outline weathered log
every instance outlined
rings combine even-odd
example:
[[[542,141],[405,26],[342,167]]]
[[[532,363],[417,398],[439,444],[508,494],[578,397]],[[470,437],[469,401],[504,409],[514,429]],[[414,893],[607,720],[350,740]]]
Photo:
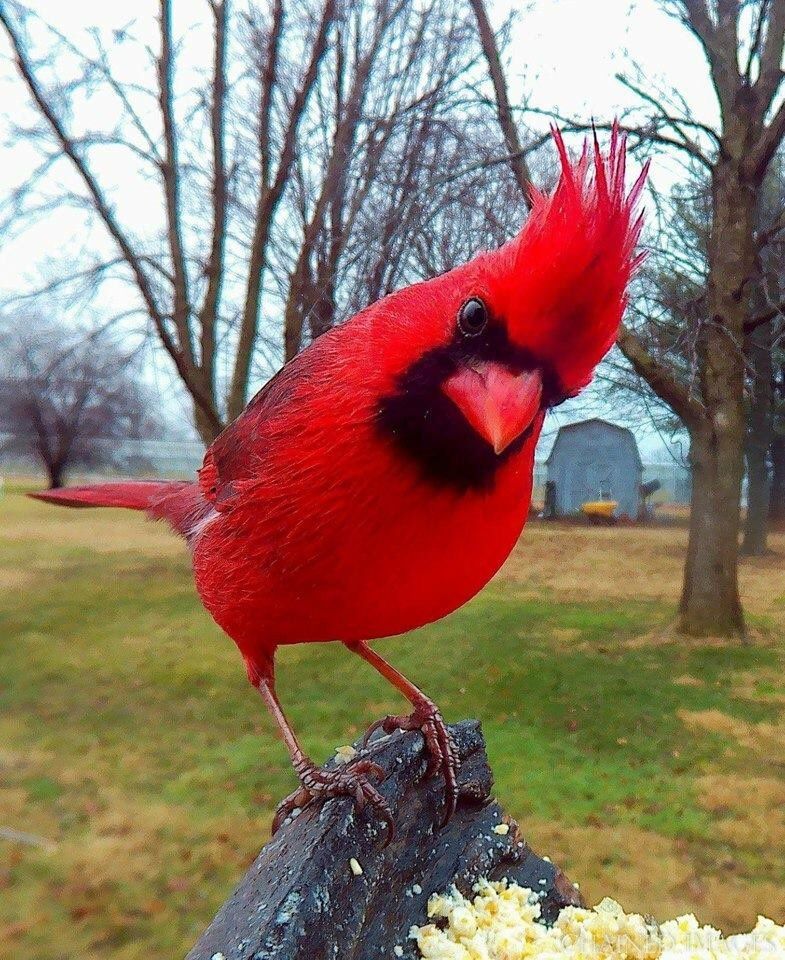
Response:
[[[424,781],[423,739],[418,732],[377,736],[358,755],[370,757],[388,773],[379,789],[390,805],[395,823],[395,837],[385,846],[386,830],[371,809],[359,813],[350,799],[338,798],[289,818],[266,845],[234,894],[230,897],[189,954],[186,960],[379,960],[397,955],[414,960],[419,954],[408,934],[412,925],[426,923],[426,905],[431,893],[448,891],[453,884],[467,894],[479,878],[508,878],[542,893],[543,917],[552,920],[564,905],[580,903],[580,893],[551,862],[537,857],[518,833],[518,827],[490,797],[492,779],[479,722],[467,720],[450,727],[461,757],[460,779],[461,795],[455,816],[442,828],[443,782],[439,776]],[[493,829],[507,823],[507,833]]]

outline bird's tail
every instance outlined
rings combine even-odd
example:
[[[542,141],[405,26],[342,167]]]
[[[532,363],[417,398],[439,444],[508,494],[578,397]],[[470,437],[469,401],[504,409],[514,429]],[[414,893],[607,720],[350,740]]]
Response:
[[[112,507],[143,511],[152,518],[166,521],[174,530],[188,540],[193,536],[199,523],[211,513],[212,505],[203,496],[198,484],[192,481],[122,481],[57,489],[30,493],[32,498],[67,507]]]

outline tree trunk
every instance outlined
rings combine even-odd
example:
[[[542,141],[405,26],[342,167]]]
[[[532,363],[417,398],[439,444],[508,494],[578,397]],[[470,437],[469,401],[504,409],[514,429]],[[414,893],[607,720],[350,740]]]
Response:
[[[750,336],[748,346],[748,358],[751,369],[749,409],[745,452],[746,456],[748,480],[748,493],[742,552],[746,555],[764,555],[767,549],[767,540],[769,485],[767,457],[772,437],[773,392],[772,387],[773,370],[772,359],[772,327],[769,323],[759,326]]]
[[[769,484],[766,449],[761,447],[760,443],[748,441],[746,453],[748,483],[747,504],[741,553],[747,556],[760,556],[766,554],[768,546]]]
[[[703,412],[690,429],[693,493],[688,550],[679,614],[679,630],[694,636],[744,636],[744,621],[738,589],[738,546],[746,419],[744,405],[745,358],[743,351],[745,321],[748,314],[749,282],[755,275],[754,218],[757,194],[731,160],[719,161],[712,174],[713,217],[708,247],[709,270],[705,302],[706,318],[699,329],[697,345]]]
[[[62,462],[53,462],[55,463],[45,462],[45,468],[48,479],[48,483],[49,489],[56,489],[64,486],[66,467]]]
[[[740,457],[741,439],[718,438],[709,430],[698,430],[691,435],[690,460],[692,475],[692,500],[687,558],[679,610],[679,630],[692,636],[727,635],[733,636],[744,635],[744,622],[737,582],[737,563],[739,524]]]
[[[769,520],[773,524],[785,524],[785,434],[776,434],[773,438],[771,443],[772,477],[770,496]]]
[[[223,429],[223,425],[218,419],[207,415],[202,407],[197,401],[192,404],[194,423],[198,433],[205,446],[209,446],[215,439]]]

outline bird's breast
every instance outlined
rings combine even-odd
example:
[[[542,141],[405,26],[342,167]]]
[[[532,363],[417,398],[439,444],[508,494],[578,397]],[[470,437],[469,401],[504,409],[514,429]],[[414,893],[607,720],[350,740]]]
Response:
[[[194,555],[197,584],[208,611],[245,652],[257,645],[267,650],[286,643],[372,639],[405,632],[445,616],[475,595],[501,566],[520,535],[530,504],[534,443],[528,443],[499,470],[492,489],[457,492],[428,481],[392,447],[355,444],[352,451],[338,443],[323,470],[311,471],[306,483],[267,482],[268,494],[212,524],[198,543]]]

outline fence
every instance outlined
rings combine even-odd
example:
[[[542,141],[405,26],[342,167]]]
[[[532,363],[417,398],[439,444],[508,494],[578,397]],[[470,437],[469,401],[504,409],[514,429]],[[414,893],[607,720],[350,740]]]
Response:
[[[199,441],[172,440],[142,440],[125,442],[117,461],[124,467],[116,472],[126,475],[146,475],[177,478],[193,476],[201,464],[204,453],[204,446]],[[690,477],[687,469],[672,461],[667,463],[644,463],[643,482],[655,479],[660,480],[661,486],[654,500],[683,504],[690,504]],[[8,474],[37,475],[41,469],[31,461],[0,454],[0,470]],[[535,488],[542,491],[546,480],[546,466],[544,461],[536,461],[534,474]],[[3,445],[3,435],[0,435],[0,451]],[[83,476],[85,471],[77,471],[78,475]]]

